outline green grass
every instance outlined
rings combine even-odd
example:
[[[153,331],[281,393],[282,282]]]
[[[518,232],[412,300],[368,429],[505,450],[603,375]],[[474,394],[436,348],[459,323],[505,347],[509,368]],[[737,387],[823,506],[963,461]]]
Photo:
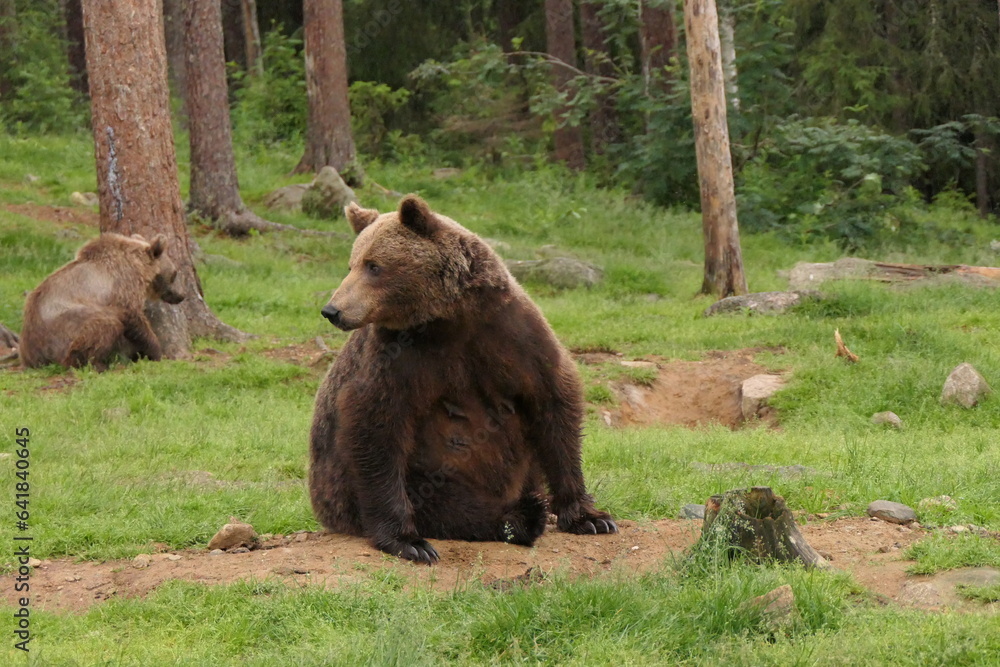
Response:
[[[996,291],[949,285],[890,287],[862,282],[824,285],[825,298],[781,317],[700,317],[712,300],[700,295],[702,242],[698,215],[649,207],[620,192],[596,190],[587,178],[549,168],[504,178],[475,168],[447,181],[433,179],[431,166],[369,165],[376,182],[402,192],[419,192],[437,209],[483,235],[510,243],[512,258],[530,258],[547,243],[604,266],[607,279],[597,288],[561,292],[528,286],[562,340],[573,348],[696,360],[711,350],[766,348],[755,361],[790,373],[791,383],[775,398],[781,429],[607,428],[595,409],[585,423],[584,462],[589,487],[602,506],[624,520],[673,517],[680,506],[741,485],[771,484],[793,509],[857,516],[875,498],[916,506],[922,498],[950,495],[958,508],[921,511],[924,525],[973,524],[1000,531],[1000,397],[993,395],[971,411],[937,403],[945,376],[958,362],[971,362],[1000,389],[1000,317]],[[432,662],[586,664],[994,664],[1000,643],[995,616],[928,614],[874,606],[845,576],[777,568],[729,567],[695,577],[680,577],[667,562],[660,571],[640,578],[624,574],[574,581],[558,574],[546,585],[505,594],[472,585],[446,593],[407,588],[379,576],[337,591],[291,589],[267,580],[214,588],[175,582],[142,599],[111,601],[80,615],[36,613],[34,664],[419,664]],[[251,521],[261,534],[315,529],[304,482],[313,397],[323,369],[298,365],[265,354],[288,344],[311,346],[318,335],[336,349],[348,338],[318,318],[318,310],[345,274],[350,241],[282,233],[233,241],[201,228],[195,238],[205,253],[231,259],[198,265],[207,301],[224,321],[260,336],[242,346],[197,340],[195,360],[120,366],[107,373],[0,370],[0,407],[7,439],[19,425],[31,427],[34,556],[97,559],[131,557],[158,541],[174,548],[202,545],[230,514]],[[0,322],[20,330],[23,296],[98,230],[84,225],[38,221],[22,204],[68,206],[70,192],[95,190],[90,138],[84,135],[0,140]],[[778,272],[800,261],[829,261],[839,256],[832,246],[788,247],[768,236],[744,235],[742,248],[752,291],[783,289]],[[960,536],[925,539],[908,551],[920,573],[970,565],[1000,565],[995,539]],[[298,158],[295,148],[240,153],[240,178],[246,201],[253,207],[273,188],[301,179],[286,176]],[[987,246],[996,229],[985,223],[973,230],[977,245],[957,246],[941,243],[872,258],[909,262],[994,264]],[[786,632],[773,637],[757,616],[738,605],[785,582],[795,589],[799,620]],[[649,370],[581,365],[588,401],[597,406],[614,404],[613,381],[652,382]],[[712,472],[692,464],[734,462],[809,466],[802,477],[732,469]],[[286,214],[272,218],[289,224],[346,231],[346,224]],[[906,425],[901,432],[871,425],[870,415],[885,409],[898,413]],[[358,192],[363,204],[388,211],[396,204],[371,185]],[[862,360],[852,365],[833,357],[835,328]],[[0,543],[11,544],[11,521],[0,522]],[[6,465],[0,483],[11,489],[14,470]],[[64,375],[76,382],[52,389]]]

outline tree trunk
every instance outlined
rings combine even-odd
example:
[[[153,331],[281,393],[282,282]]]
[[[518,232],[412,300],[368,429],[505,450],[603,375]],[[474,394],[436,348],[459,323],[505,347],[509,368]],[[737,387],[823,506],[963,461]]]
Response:
[[[996,141],[988,133],[980,131],[976,135],[975,145],[976,149],[975,174],[977,208],[981,217],[986,218],[990,213],[992,209],[990,181],[990,157],[996,155],[995,147]]]
[[[178,268],[177,284],[186,299],[175,307],[158,301],[147,303],[147,312],[167,358],[188,357],[193,336],[209,336],[226,340],[244,340],[246,335],[218,320],[205,303],[191,253],[191,242],[186,231],[179,188],[168,97],[165,45],[161,19],[162,6],[158,0],[134,0],[126,5],[95,0],[83,0],[83,19],[90,88],[100,208],[100,232],[139,233],[149,239],[160,233],[168,238],[168,252]]]
[[[725,82],[725,89],[728,101],[732,108],[738,111],[740,107],[738,79],[738,72],[736,62],[735,37],[735,19],[731,9],[724,10],[720,18],[720,36],[722,64]]]
[[[256,0],[241,0],[241,5],[247,65],[247,72],[255,77],[263,74],[262,47],[257,12]]]
[[[83,95],[87,95],[89,88],[87,74],[81,0],[65,0],[63,8],[66,26],[67,52],[70,74],[70,83],[72,87]]]
[[[225,58],[225,62],[234,62],[238,67],[248,71],[246,62],[247,48],[246,44],[247,36],[244,31],[244,18],[242,0],[221,0],[221,7]]]
[[[14,0],[0,0],[0,101],[5,101],[11,92],[12,87],[8,74],[8,69],[12,64],[12,55],[15,47],[16,25],[16,8]]]
[[[496,5],[498,32],[497,39],[501,47],[505,52],[509,52],[513,50],[511,41],[515,35],[515,31],[524,18],[520,13],[520,8],[518,0],[497,0]]]
[[[684,0],[687,46],[690,69],[692,110],[701,198],[705,252],[705,266],[702,293],[713,294],[720,298],[748,293],[741,255],[728,127],[717,13],[714,0]]]
[[[165,41],[169,79],[173,92],[182,102],[182,114],[186,115],[187,111],[186,99],[187,93],[187,64],[184,45],[183,8],[183,0],[162,0],[163,5]]]
[[[576,51],[573,6],[572,0],[545,0],[547,52],[553,57],[571,66],[576,67]],[[572,169],[584,169],[585,161],[581,132],[579,127],[564,125],[566,109],[556,110],[555,117],[558,126],[554,133],[554,158]],[[573,76],[569,69],[554,63],[551,67],[551,82],[559,93],[565,93]]]
[[[774,494],[770,487],[753,487],[749,489],[737,489],[713,496],[707,501],[701,539],[701,543],[712,548],[722,548],[729,557],[743,555],[759,562],[774,560],[782,562],[800,562],[809,567],[825,567],[829,564],[806,541],[798,530],[793,516],[786,506],[783,498]]]
[[[603,0],[583,0],[580,5],[583,44],[587,52],[585,60],[585,71],[590,74],[607,77],[614,77],[614,69],[610,60],[606,42],[607,35],[598,13]],[[605,92],[598,95],[596,101],[596,107],[590,116],[591,144],[594,153],[600,155],[604,153],[607,145],[621,141],[621,132],[613,97]]]
[[[355,161],[355,147],[351,132],[346,53],[345,47],[342,0],[304,0],[305,59],[308,102],[308,115],[305,150],[302,158],[294,173],[317,172],[328,164],[341,173]]]
[[[678,40],[676,25],[674,18],[674,3],[670,0],[642,0],[639,5],[640,16],[639,21],[641,61],[645,91],[647,95],[654,84],[664,85],[669,82],[669,76],[665,69],[676,54]]]

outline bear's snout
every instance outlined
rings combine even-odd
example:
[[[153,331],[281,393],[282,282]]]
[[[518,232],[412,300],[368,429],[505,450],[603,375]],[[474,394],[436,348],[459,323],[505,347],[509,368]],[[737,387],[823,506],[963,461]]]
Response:
[[[331,304],[327,304],[321,311],[321,314],[332,324],[342,330],[347,331],[356,328],[356,326],[349,323],[344,320],[342,311]]]

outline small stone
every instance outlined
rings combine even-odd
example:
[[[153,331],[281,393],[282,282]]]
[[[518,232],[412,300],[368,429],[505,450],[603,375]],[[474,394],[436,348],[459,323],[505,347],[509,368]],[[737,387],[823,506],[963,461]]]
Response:
[[[900,524],[905,524],[916,520],[916,515],[913,509],[903,504],[884,500],[873,501],[868,507],[867,510],[868,515],[891,523]]]
[[[228,553],[235,554],[249,553],[250,549],[246,547],[238,547],[232,550]]]
[[[637,545],[633,546],[631,548],[632,551],[636,551],[640,549],[641,548]]]
[[[70,199],[74,204],[82,206],[95,206],[99,205],[99,198],[95,193],[89,192],[82,193],[73,191],[70,196]]]
[[[760,374],[744,380],[741,386],[741,412],[745,420],[751,420],[755,418],[766,404],[768,399],[785,386],[785,381],[780,375]]]
[[[962,525],[952,525],[949,530],[953,533],[963,533],[968,530],[966,526]]]
[[[795,619],[796,614],[794,594],[790,585],[785,584],[763,595],[753,598],[744,604],[745,607],[760,610],[772,632],[780,630]]]
[[[554,553],[558,553],[561,551],[557,548],[553,548],[552,551]]]
[[[166,560],[173,561],[178,561],[182,559],[182,556],[175,554],[169,554],[166,556]]]
[[[36,558],[29,557],[28,561],[28,565],[33,568],[36,568],[42,565],[42,561]]]
[[[210,550],[215,549],[230,549],[242,546],[251,546],[256,544],[257,536],[252,525],[231,519],[231,522],[224,525],[209,542],[207,546]]]
[[[216,556],[221,555],[225,553],[222,549],[214,549],[209,552],[210,557],[211,556]]]
[[[40,179],[40,177],[34,174],[26,173],[24,177],[24,182],[31,184],[38,182]]]
[[[150,554],[139,554],[134,558],[132,562],[132,566],[137,569],[141,569],[148,568],[150,565],[152,560]]]
[[[818,519],[826,519],[830,516],[829,513],[828,513],[822,512],[824,513],[818,513],[814,516]]]
[[[308,541],[310,536],[308,532],[303,532],[295,535],[293,542],[304,542]]]
[[[680,518],[685,519],[700,520],[704,520],[705,514],[705,504],[685,504],[680,511]]]
[[[966,408],[973,408],[987,394],[993,391],[987,382],[970,363],[962,363],[953,370],[945,382],[940,399],[941,404],[954,403]]]
[[[886,424],[896,429],[902,429],[903,425],[902,420],[894,412],[888,411],[872,414],[871,422],[876,425]]]
[[[613,425],[612,415],[610,411],[606,410],[602,410],[602,418],[606,425],[610,427]]]

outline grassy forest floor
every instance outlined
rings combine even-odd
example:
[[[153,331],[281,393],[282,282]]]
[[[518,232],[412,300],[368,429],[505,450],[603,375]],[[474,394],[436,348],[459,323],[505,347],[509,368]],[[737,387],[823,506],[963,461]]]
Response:
[[[939,405],[940,388],[952,367],[969,361],[1000,390],[1000,312],[997,291],[946,282],[890,286],[865,282],[826,283],[822,299],[779,317],[700,316],[713,300],[696,294],[701,282],[701,225],[697,214],[659,209],[550,167],[502,175],[469,168],[450,180],[434,179],[432,166],[373,165],[369,176],[395,191],[420,193],[433,207],[480,234],[509,244],[508,258],[529,259],[545,243],[605,267],[605,281],[596,288],[564,291],[527,286],[565,344],[575,352],[588,390],[584,450],[585,474],[599,505],[624,522],[622,534],[610,538],[546,535],[535,549],[460,543],[438,545],[445,562],[438,570],[397,562],[347,538],[317,535],[306,492],[307,436],[315,390],[331,355],[347,338],[319,316],[319,309],[345,274],[351,241],[281,232],[232,241],[201,225],[190,229],[206,256],[198,267],[208,303],[223,320],[258,337],[241,345],[198,340],[192,360],[115,366],[110,372],[0,369],[0,415],[9,453],[18,427],[31,428],[31,536],[41,608],[33,607],[30,663],[44,665],[517,663],[586,664],[779,664],[994,665],[1000,655],[999,592],[981,589],[958,609],[929,610],[893,598],[913,576],[966,566],[1000,566],[1000,397],[993,395],[971,410]],[[95,190],[91,139],[80,137],[0,139],[0,320],[19,331],[24,295],[98,232],[96,209],[72,205],[71,192]],[[754,484],[771,485],[800,516],[805,537],[833,556],[834,570],[814,572],[683,558],[698,526],[676,519],[680,507],[725,490]],[[696,392],[758,370],[784,373],[789,385],[772,399],[777,421],[736,427],[702,421]],[[347,231],[346,222],[270,213],[257,205],[267,192],[298,179],[286,176],[299,157],[290,149],[238,156],[244,199],[266,218],[299,226]],[[771,236],[743,235],[744,259],[752,292],[785,288],[779,273],[800,261],[831,261],[841,255],[834,245],[788,245]],[[1000,230],[956,215],[954,225],[975,242],[878,251],[870,260],[996,265],[989,242]],[[648,370],[623,369],[620,359],[649,359],[674,395],[662,404],[690,402],[689,419],[605,420],[620,411],[622,384],[658,385]],[[956,506],[920,510],[921,530],[904,531],[862,518],[868,502],[882,498],[911,505],[945,494]],[[207,556],[206,542],[231,515],[251,522],[270,548],[244,554]],[[778,630],[745,601],[788,583],[796,598],[796,616]],[[14,466],[7,455],[2,475],[10,510],[0,527],[0,541],[13,552]],[[6,623],[12,623],[14,559],[0,558]],[[388,211],[397,203],[370,184],[358,192],[363,205]],[[833,356],[833,331],[838,328],[861,361],[851,365]],[[872,413],[892,409],[906,424],[900,432],[870,423]],[[4,663],[14,665],[13,626],[2,624]],[[949,224],[950,210],[932,207],[923,214]],[[987,530],[953,533],[946,527],[970,524]],[[139,554],[153,555],[148,569],[133,567]],[[801,474],[784,474],[782,466],[806,466]]]

